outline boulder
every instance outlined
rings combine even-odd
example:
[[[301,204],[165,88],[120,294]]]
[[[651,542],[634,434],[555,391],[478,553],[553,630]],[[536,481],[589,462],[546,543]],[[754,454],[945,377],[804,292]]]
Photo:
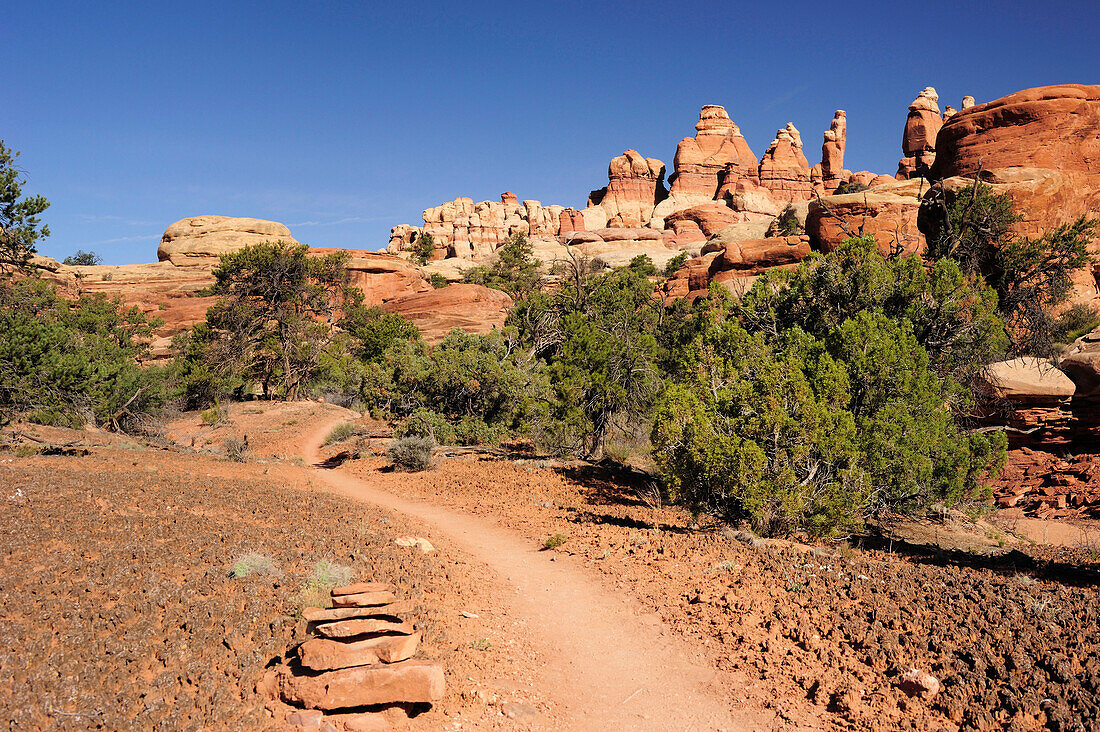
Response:
[[[1076,340],[1060,360],[1059,367],[1075,384],[1074,399],[1095,399],[1100,396],[1100,329],[1096,329]]]
[[[298,244],[286,226],[277,222],[258,219],[208,215],[202,215],[179,220],[168,227],[162,236],[158,251],[158,260],[169,261],[178,266],[207,265],[212,261],[216,262],[221,255],[238,251],[250,245],[266,242],[283,241],[292,244]]]
[[[995,396],[1020,404],[1026,404],[1037,401],[1062,400],[1074,396],[1075,383],[1053,363],[1048,360],[1031,357],[1025,357],[990,364],[984,377]]]
[[[696,206],[676,212],[665,219],[665,227],[672,232],[672,236],[665,237],[665,241],[670,243],[677,248],[694,243],[701,243],[731,225],[742,221],[741,215],[725,205],[714,203]]]
[[[932,171],[936,177],[971,176],[981,167],[985,169],[1024,168],[1045,168],[1063,172],[1100,173],[1100,85],[1067,84],[1026,89],[980,105],[968,106],[964,100],[963,108],[945,123],[936,142],[936,161]]]
[[[311,248],[309,252],[311,256],[321,256],[342,251],[348,254],[347,266],[351,284],[360,290],[364,296],[364,304],[368,306],[379,305],[385,301],[413,293],[430,291],[432,287],[422,271],[405,259],[396,256],[363,250],[327,248]]]
[[[769,268],[796,265],[811,252],[809,239],[806,235],[742,240],[736,227],[729,227],[708,241],[701,256],[688,262],[662,285],[662,292],[666,297],[675,298],[685,297],[692,300],[706,295],[712,282],[727,284],[734,280],[739,280],[746,285],[751,284],[750,276],[756,275]]]
[[[363,666],[326,672],[310,676],[294,675],[284,666],[277,675],[277,684],[280,697],[287,703],[322,710],[332,710],[371,705],[405,703],[438,703],[442,698],[446,687],[442,669],[436,662],[408,660],[383,666]]]

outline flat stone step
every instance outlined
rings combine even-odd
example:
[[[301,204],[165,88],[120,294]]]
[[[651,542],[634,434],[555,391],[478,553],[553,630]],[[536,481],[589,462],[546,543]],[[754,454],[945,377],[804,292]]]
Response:
[[[358,618],[382,615],[391,616],[407,615],[413,612],[415,605],[414,601],[405,600],[386,605],[363,607],[319,608],[311,607],[303,609],[303,617],[310,622],[322,622],[352,618]]]
[[[409,635],[390,635],[349,642],[322,638],[311,638],[298,647],[298,656],[303,666],[316,671],[325,671],[384,663],[390,664],[410,659],[417,649],[421,634],[417,632]]]
[[[368,634],[387,633],[394,633],[406,635],[412,634],[415,629],[412,623],[393,617],[371,617],[369,618],[357,618],[317,624],[314,629],[321,635],[330,638],[345,638]]]
[[[333,597],[345,595],[387,591],[393,591],[394,587],[392,584],[383,582],[359,582],[335,588],[330,592]]]
[[[332,710],[369,705],[403,703],[437,703],[442,699],[445,688],[444,674],[440,664],[429,661],[408,660],[384,666],[361,666],[325,672],[314,676],[295,676],[285,666],[278,675],[279,694],[288,703],[313,709]]]
[[[396,601],[396,597],[393,592],[387,591],[374,591],[335,596],[332,599],[334,607],[366,607],[391,604]]]

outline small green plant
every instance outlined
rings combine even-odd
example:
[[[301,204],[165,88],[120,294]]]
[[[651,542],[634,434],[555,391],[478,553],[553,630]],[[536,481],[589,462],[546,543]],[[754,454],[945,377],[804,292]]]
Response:
[[[680,253],[668,261],[666,265],[663,273],[665,277],[670,277],[684,266],[688,259],[687,253]]]
[[[230,576],[236,579],[242,579],[253,575],[274,577],[281,574],[276,562],[272,557],[257,553],[251,553],[240,556],[230,569]]]
[[[97,254],[93,251],[86,252],[82,250],[78,249],[75,255],[66,256],[62,263],[67,266],[92,266],[102,264],[102,257]]]
[[[470,643],[470,648],[480,651],[485,651],[489,650],[492,646],[491,642],[487,639],[483,638],[475,640]]]
[[[568,538],[567,536],[561,533],[556,533],[547,538],[544,543],[542,549],[545,550],[556,550],[567,542]]]
[[[215,403],[215,405],[205,410],[200,413],[200,419],[202,424],[208,426],[213,426],[225,421],[226,415],[224,411],[219,404]]]
[[[333,588],[349,584],[353,574],[353,568],[324,560],[316,563],[312,573],[306,583],[308,587],[328,592]]]
[[[107,272],[109,273],[104,273],[101,278],[101,280],[106,282],[108,281],[112,281],[113,279],[113,273]]]
[[[734,572],[742,566],[732,560],[725,560],[716,565],[716,570],[723,572]]]
[[[448,286],[450,283],[444,276],[438,273],[431,273],[429,277],[429,281],[433,288],[437,289],[441,289]]]
[[[776,236],[784,236],[801,235],[805,232],[793,207],[788,205],[779,215],[775,221],[772,228]]]
[[[870,189],[869,185],[856,181],[849,181],[840,184],[833,194],[836,195],[840,195],[864,192]]]
[[[337,444],[345,441],[354,435],[356,431],[356,426],[348,422],[344,422],[333,427],[324,440],[323,446],[327,446]]]
[[[403,472],[419,472],[429,469],[433,463],[433,453],[435,446],[435,441],[428,437],[414,436],[405,436],[394,441],[387,449],[388,456],[394,469]]]
[[[239,463],[243,463],[248,461],[250,451],[247,436],[241,438],[233,437],[228,438],[223,441],[223,446],[225,454],[228,460]]]
[[[429,234],[424,234],[419,236],[412,246],[412,253],[411,260],[417,264],[422,266],[428,262],[434,254],[435,246],[433,237]]]

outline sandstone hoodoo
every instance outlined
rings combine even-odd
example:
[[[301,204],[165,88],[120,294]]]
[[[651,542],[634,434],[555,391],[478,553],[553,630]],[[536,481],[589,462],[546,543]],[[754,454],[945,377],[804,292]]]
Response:
[[[902,147],[904,156],[899,163],[897,178],[902,179],[927,174],[935,159],[936,149],[936,139],[943,122],[938,103],[939,98],[935,89],[931,85],[920,92],[910,106],[903,134]]]
[[[325,712],[339,712],[370,706],[372,711],[357,713],[356,722],[363,723],[363,714],[372,715],[376,730],[388,727],[386,706],[407,711],[411,705],[429,705],[437,703],[443,698],[445,683],[442,667],[438,663],[414,658],[420,638],[413,621],[406,619],[412,612],[411,603],[397,601],[390,585],[383,583],[359,583],[332,590],[333,609],[308,608],[303,611],[311,637],[297,647],[292,659],[269,672],[265,685],[287,704]]]

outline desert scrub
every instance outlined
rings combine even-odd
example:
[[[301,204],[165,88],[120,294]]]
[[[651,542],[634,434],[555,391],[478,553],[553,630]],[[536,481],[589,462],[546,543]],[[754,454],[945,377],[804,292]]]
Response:
[[[425,470],[432,466],[432,455],[436,444],[431,438],[418,436],[405,436],[393,442],[386,451],[395,470],[406,472],[417,472]]]
[[[256,553],[248,553],[237,559],[230,569],[230,576],[236,579],[242,579],[253,575],[275,577],[281,573],[273,557]]]
[[[247,462],[249,455],[249,446],[247,437],[240,438],[234,437],[230,437],[223,441],[223,448],[227,459],[233,462],[242,463]]]
[[[353,571],[350,567],[323,560],[316,563],[311,573],[306,579],[298,595],[298,600],[301,607],[328,607],[331,601],[330,593],[333,588],[349,584],[353,575]]]
[[[565,544],[567,540],[567,536],[561,533],[556,533],[547,538],[544,543],[542,549],[545,550],[554,550]]]
[[[217,425],[226,419],[226,414],[219,404],[215,404],[214,406],[201,412],[200,414],[201,424],[209,426]]]
[[[348,422],[344,422],[333,427],[324,440],[322,446],[328,446],[340,443],[345,441],[355,434],[356,428],[354,424]]]

